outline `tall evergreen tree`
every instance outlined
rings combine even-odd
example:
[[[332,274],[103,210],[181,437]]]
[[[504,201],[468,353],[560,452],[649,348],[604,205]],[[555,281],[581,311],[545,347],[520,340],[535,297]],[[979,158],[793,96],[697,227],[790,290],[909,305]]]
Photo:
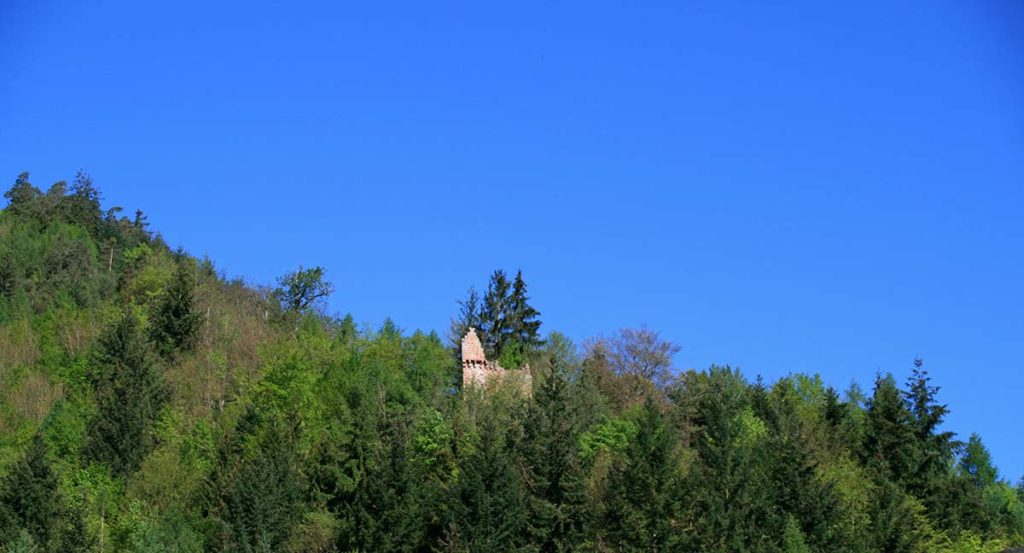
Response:
[[[224,479],[216,483],[223,487],[221,496],[223,508],[221,515],[229,528],[231,537],[227,549],[244,553],[267,553],[280,551],[296,519],[300,490],[298,476],[294,467],[291,439],[281,422],[265,424],[260,436],[252,436],[257,443],[235,459],[238,463]]]
[[[88,231],[90,235],[97,239],[101,237],[100,230],[103,219],[100,202],[101,198],[99,190],[94,186],[91,176],[80,170],[72,182],[69,194],[62,203],[65,216],[70,223],[80,226]]]
[[[920,494],[925,493],[929,482],[935,482],[947,474],[949,465],[952,459],[955,445],[953,432],[940,431],[940,427],[949,411],[947,406],[936,401],[939,387],[931,385],[931,378],[923,367],[923,361],[919,358],[914,360],[914,370],[908,380],[907,389],[904,395],[910,409],[912,424],[918,451],[915,474],[913,475],[912,490]]]
[[[459,310],[456,318],[451,321],[450,332],[450,339],[453,348],[459,353],[461,348],[461,341],[471,327],[482,331],[481,326],[482,309],[481,300],[475,287],[470,287],[468,291],[465,299],[458,302]]]
[[[17,538],[20,531],[25,530],[31,537],[33,542],[43,547],[49,545],[59,513],[58,482],[47,456],[47,448],[40,434],[36,434],[25,453],[15,464],[0,484],[0,543],[6,543]]]
[[[507,317],[510,341],[527,350],[532,350],[543,345],[545,341],[540,337],[539,330],[542,322],[537,318],[541,315],[534,307],[529,304],[529,298],[525,281],[520,270],[516,274],[512,284],[511,293],[509,297]]]
[[[487,291],[484,297],[480,318],[481,340],[487,355],[494,360],[500,357],[510,335],[510,322],[507,318],[509,306],[509,297],[510,283],[506,274],[503,270],[497,270],[491,275],[488,285]]]
[[[861,458],[867,463],[902,485],[906,485],[914,470],[915,464],[915,440],[910,413],[891,375],[879,375],[876,379],[873,395],[867,402],[865,435]]]
[[[637,421],[638,431],[626,448],[625,455],[612,470],[609,476],[607,505],[598,531],[604,536],[608,545],[615,551],[662,551],[670,549],[675,529],[679,524],[677,509],[679,462],[675,454],[676,439],[672,427],[666,424],[660,408],[652,398],[648,398]]]
[[[524,533],[528,516],[527,493],[521,474],[516,466],[514,451],[510,448],[507,428],[508,422],[491,415],[482,422],[479,435],[479,441],[459,465],[459,475],[449,510],[450,520],[446,527],[443,542],[447,549],[463,551],[519,551],[527,546]]]
[[[579,416],[569,383],[559,370],[547,377],[536,393],[526,412],[520,446],[523,458],[525,478],[530,493],[528,531],[533,543],[541,553],[549,553],[573,551],[583,538],[588,525],[584,481],[579,449]]]
[[[94,361],[97,371],[94,381],[98,412],[88,428],[85,452],[90,459],[108,464],[115,474],[127,474],[137,469],[154,444],[152,426],[170,395],[162,376],[152,360],[149,345],[141,331],[136,316],[126,311],[113,326],[101,337]]]
[[[481,338],[486,353],[491,359],[508,358],[522,361],[525,356],[544,343],[539,333],[541,323],[538,319],[540,313],[529,304],[526,284],[522,276],[522,271],[518,271],[512,282],[503,270],[496,270],[491,276],[479,313],[479,323]]]
[[[959,463],[959,469],[977,488],[983,489],[996,483],[998,476],[997,471],[992,463],[990,454],[976,433],[972,433],[965,448]]]
[[[150,336],[160,354],[169,358],[177,352],[189,351],[194,347],[200,324],[200,315],[194,309],[194,278],[185,261],[179,263],[174,276],[156,304],[150,325]]]

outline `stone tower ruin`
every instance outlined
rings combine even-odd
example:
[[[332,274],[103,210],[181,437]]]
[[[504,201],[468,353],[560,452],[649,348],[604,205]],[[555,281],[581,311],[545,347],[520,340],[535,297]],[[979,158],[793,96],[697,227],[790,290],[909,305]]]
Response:
[[[495,362],[487,360],[480,340],[474,328],[470,327],[461,342],[463,377],[462,375],[463,390],[473,387],[485,388],[489,382],[505,379],[516,379],[522,384],[524,392],[529,394],[531,390],[531,375],[528,365],[519,370],[511,370],[503,368]]]

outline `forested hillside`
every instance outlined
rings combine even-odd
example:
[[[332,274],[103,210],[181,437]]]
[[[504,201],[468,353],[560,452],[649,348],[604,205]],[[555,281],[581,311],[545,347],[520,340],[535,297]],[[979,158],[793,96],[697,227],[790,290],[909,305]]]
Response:
[[[679,372],[671,364],[678,347],[646,328],[620,330],[576,344],[542,325],[543,302],[530,299],[523,275],[495,271],[484,289],[452,305],[452,329],[445,334],[404,330],[389,320],[379,328],[359,328],[351,316],[335,319],[322,308],[333,287],[314,259],[265,288],[225,278],[211,262],[168,247],[139,211],[130,217],[101,204],[99,192],[86,174],[42,192],[23,173],[4,196],[9,203],[0,214],[0,543],[7,552],[125,551],[129,552],[646,551],[739,552],[993,552],[1024,543],[1024,488],[999,477],[979,436],[957,437],[942,428],[948,410],[921,360],[908,360],[908,380],[866,373],[871,389],[838,391],[814,375],[794,375],[769,384],[725,366]],[[532,394],[512,386],[459,390],[458,339],[469,326],[479,329],[489,359],[532,370]]]

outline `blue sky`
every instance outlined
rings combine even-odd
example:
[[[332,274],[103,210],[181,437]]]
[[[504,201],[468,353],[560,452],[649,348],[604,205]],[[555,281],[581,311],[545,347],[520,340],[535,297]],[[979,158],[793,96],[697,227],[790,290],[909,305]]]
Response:
[[[0,176],[30,171],[37,187],[72,177],[80,167],[93,174],[108,203],[144,210],[170,243],[210,257],[226,272],[262,284],[300,264],[324,266],[337,289],[330,308],[375,325],[391,315],[402,327],[444,330],[469,285],[483,286],[493,268],[522,269],[547,330],[559,330],[577,339],[645,323],[681,345],[680,368],[727,364],[773,379],[791,372],[817,372],[841,389],[854,379],[868,387],[879,370],[905,378],[916,355],[921,355],[953,411],[947,425],[963,436],[980,431],[1005,477],[1024,475],[1024,444],[1020,439],[1024,333],[1024,39],[1024,5],[1013,0],[982,2],[635,3],[566,2],[364,3],[68,2],[6,0],[0,14]]]

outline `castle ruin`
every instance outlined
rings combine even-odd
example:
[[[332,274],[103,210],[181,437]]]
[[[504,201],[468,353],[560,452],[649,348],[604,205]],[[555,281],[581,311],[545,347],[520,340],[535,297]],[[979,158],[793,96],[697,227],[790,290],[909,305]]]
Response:
[[[462,375],[463,390],[473,387],[484,388],[491,382],[508,378],[514,378],[521,382],[525,393],[529,394],[531,390],[531,375],[528,365],[518,370],[505,369],[495,362],[487,361],[482,344],[474,328],[470,327],[461,342],[463,377]]]

